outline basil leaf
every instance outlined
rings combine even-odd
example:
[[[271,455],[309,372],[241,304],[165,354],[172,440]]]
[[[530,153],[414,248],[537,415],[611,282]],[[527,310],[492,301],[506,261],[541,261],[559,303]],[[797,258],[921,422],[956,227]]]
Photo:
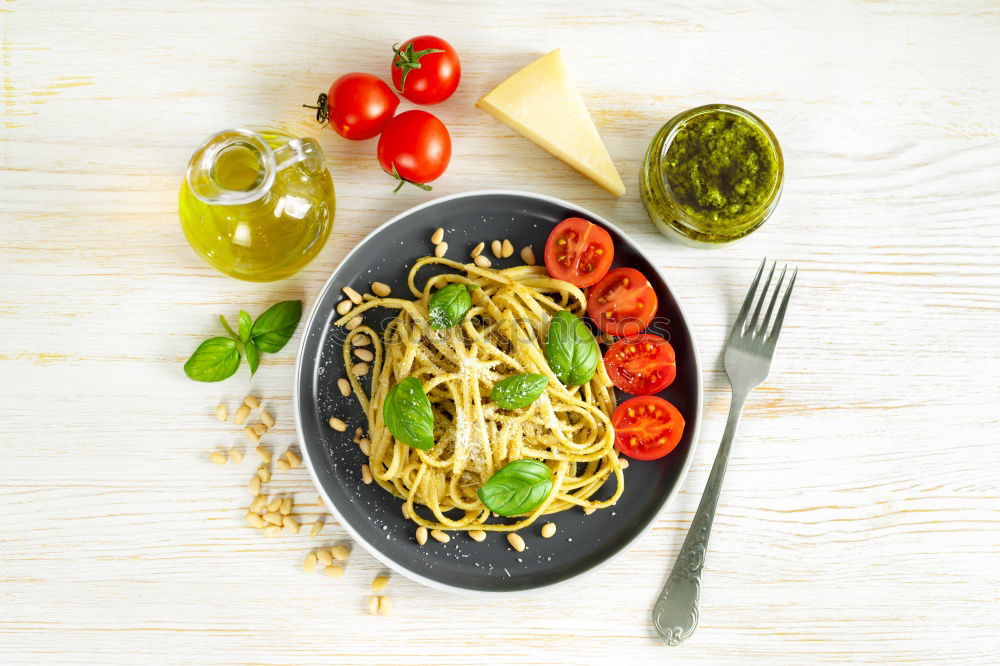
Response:
[[[449,328],[460,323],[472,306],[472,300],[469,292],[476,287],[463,284],[450,284],[434,292],[430,300],[429,307],[429,322],[432,329],[440,330]]]
[[[392,387],[387,393],[383,407],[383,418],[392,435],[401,442],[414,448],[425,450],[432,448],[434,444],[433,429],[434,423],[433,414],[430,402],[422,387],[421,381],[414,377],[407,377]]]
[[[219,318],[223,326],[227,332],[234,340],[238,340],[239,338],[236,332],[233,331],[228,322],[224,316],[220,314]]]
[[[551,321],[545,345],[545,355],[551,369],[563,384],[570,386],[580,385],[589,381],[595,372],[600,359],[600,352],[595,339],[583,321],[568,311],[564,310],[557,313]]]
[[[189,378],[199,381],[208,382],[214,382],[223,380],[233,375],[238,369],[240,362],[240,355],[236,341],[226,337],[216,337],[203,341],[184,365],[184,371]]]
[[[495,384],[490,395],[491,400],[504,409],[516,409],[530,406],[542,393],[548,384],[548,376],[540,374],[519,374],[507,378]]]
[[[244,346],[244,350],[251,373],[251,378],[255,373],[259,365],[260,355],[259,349],[253,341],[247,341]]]
[[[252,326],[250,338],[262,352],[275,353],[282,349],[294,333],[302,313],[302,300],[292,300],[278,303],[272,306],[258,317]]]
[[[250,315],[245,310],[240,310],[239,314],[238,327],[239,333],[238,337],[241,342],[246,342],[249,340],[253,321]]]
[[[496,472],[478,491],[479,498],[487,508],[500,515],[509,517],[529,513],[543,503],[549,495],[553,486],[553,477],[550,468],[542,462],[531,459],[521,459],[509,463]]]

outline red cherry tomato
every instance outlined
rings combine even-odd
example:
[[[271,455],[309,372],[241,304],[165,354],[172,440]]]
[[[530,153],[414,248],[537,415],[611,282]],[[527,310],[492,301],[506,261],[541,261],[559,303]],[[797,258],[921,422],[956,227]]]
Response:
[[[582,218],[575,217],[562,220],[550,234],[545,245],[544,258],[546,268],[552,277],[569,282],[581,288],[590,286],[598,282],[607,272],[613,260],[614,250],[612,239],[606,230]]]
[[[400,114],[392,119],[383,130],[377,146],[377,156],[383,170],[400,180],[397,189],[408,182],[427,190],[432,189],[425,184],[441,176],[449,164],[451,153],[451,141],[447,128],[437,117],[423,110],[411,110]]]
[[[589,290],[587,311],[592,320],[602,331],[617,337],[634,335],[647,327],[657,312],[658,300],[654,290],[645,277],[639,271],[629,268],[617,268],[609,272],[594,286]]]
[[[408,40],[398,47],[393,47],[394,56],[391,65],[391,74],[394,88],[407,99],[417,104],[438,104],[453,94],[459,83],[461,75],[460,61],[453,47],[445,40],[435,36],[423,35]]]
[[[676,364],[674,351],[670,343],[660,336],[653,334],[640,334],[619,340],[608,349],[604,357],[605,368],[614,385],[626,392],[636,395],[645,395],[657,393],[671,384],[676,376]]]
[[[660,458],[672,452],[682,437],[685,423],[683,417],[673,404],[659,397],[650,395],[633,398],[626,401],[617,408],[612,419],[615,432],[616,447],[624,454],[637,460],[651,460]]]
[[[366,73],[350,73],[341,76],[333,82],[326,94],[320,94],[315,107],[304,105],[308,108],[315,108],[317,121],[323,123],[328,122],[333,130],[347,139],[360,140],[371,138],[379,134],[392,117],[399,103],[399,99],[386,83],[374,76]]]

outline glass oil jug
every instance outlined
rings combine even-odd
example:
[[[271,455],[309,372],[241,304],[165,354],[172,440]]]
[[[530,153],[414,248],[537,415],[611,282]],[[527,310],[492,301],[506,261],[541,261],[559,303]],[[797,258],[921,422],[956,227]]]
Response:
[[[280,129],[231,129],[212,136],[196,150],[191,159],[180,192],[179,209],[182,227],[190,245],[201,258],[221,272],[243,280],[270,281],[288,277],[307,265],[323,247],[331,230],[335,209],[334,185],[318,143],[310,138],[298,138]]]

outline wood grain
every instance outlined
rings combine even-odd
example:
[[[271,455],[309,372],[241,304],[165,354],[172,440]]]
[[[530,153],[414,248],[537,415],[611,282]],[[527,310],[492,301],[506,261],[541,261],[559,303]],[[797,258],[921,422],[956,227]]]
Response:
[[[1000,8],[992,2],[691,2],[379,3],[377,7],[334,2],[91,2],[8,0],[0,3],[0,373],[5,391],[0,488],[0,661],[7,663],[641,663],[994,663],[1000,646],[998,602],[1000,326],[1000,130]],[[265,360],[257,377],[201,386],[184,378],[180,365],[201,338],[216,331],[218,313],[258,312],[282,297],[312,299],[338,262],[371,228],[429,197],[488,187],[538,191],[578,202],[616,221],[661,264],[691,317],[706,370],[706,415],[700,448],[683,491],[650,535],[609,567],[552,593],[502,600],[453,597],[393,576],[394,618],[367,616],[368,582],[382,567],[356,547],[343,580],[302,574],[300,560],[313,544],[345,542],[344,531],[331,523],[318,541],[304,535],[268,540],[241,524],[254,455],[239,467],[210,465],[209,451],[242,442],[236,427],[214,421],[214,404],[259,393],[279,421],[267,443],[279,452],[295,441],[290,401],[294,348]],[[189,153],[206,135],[225,127],[271,122],[320,138],[339,191],[335,232],[317,261],[292,279],[265,285],[242,283],[213,272],[187,248],[176,219],[176,192]],[[703,253],[667,241],[648,223],[635,188],[644,148],[659,125],[684,108],[719,100],[746,106],[767,120],[783,144],[787,172],[782,204],[764,229],[737,246]],[[414,33],[440,33],[463,56],[463,82],[455,97],[434,109],[454,135],[453,164],[431,194],[406,188],[395,195],[373,158],[374,142],[347,142],[315,126],[301,107],[345,70],[387,73],[389,45]],[[656,643],[649,608],[683,539],[723,429],[729,394],[721,363],[721,346],[754,268],[764,254],[802,267],[772,378],[750,400],[722,498],[706,574],[701,629],[679,649]],[[618,201],[472,106],[475,99],[523,63],[561,46],[630,192]],[[293,493],[308,518],[321,512],[305,472],[277,474],[271,490]]]

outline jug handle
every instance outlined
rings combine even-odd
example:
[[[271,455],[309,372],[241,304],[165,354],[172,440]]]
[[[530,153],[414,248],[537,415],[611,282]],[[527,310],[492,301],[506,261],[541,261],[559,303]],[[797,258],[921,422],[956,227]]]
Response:
[[[323,153],[319,144],[312,138],[305,137],[290,140],[274,151],[276,170],[281,171],[294,165],[302,163],[305,168],[311,172],[320,172],[324,167]]]

